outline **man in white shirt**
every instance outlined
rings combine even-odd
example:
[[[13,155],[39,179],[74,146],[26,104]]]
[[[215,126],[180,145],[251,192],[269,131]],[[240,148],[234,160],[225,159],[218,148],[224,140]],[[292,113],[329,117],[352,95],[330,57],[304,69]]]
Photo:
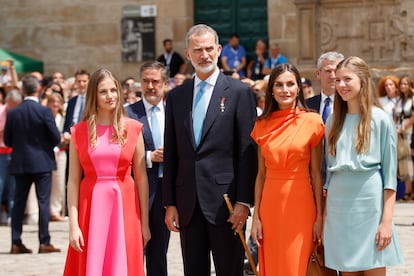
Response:
[[[320,80],[321,84],[321,93],[313,97],[309,98],[306,102],[309,108],[313,109],[319,112],[322,116],[324,111],[326,98],[330,97],[330,103],[332,107],[330,110],[331,114],[333,110],[333,103],[335,91],[335,70],[337,65],[340,61],[344,59],[344,55],[340,53],[336,52],[326,52],[319,57],[317,64],[316,76]]]
[[[140,71],[142,91],[142,100],[128,106],[126,110],[130,117],[139,121],[144,125],[143,132],[149,189],[149,225],[151,233],[151,239],[148,243],[145,249],[147,276],[167,276],[167,253],[170,235],[170,232],[164,223],[165,211],[162,201],[162,188],[164,153],[163,141],[165,120],[164,92],[168,85],[168,71],[166,67],[158,61],[144,63],[141,67]]]
[[[335,72],[337,64],[344,59],[344,55],[340,53],[334,51],[324,53],[320,56],[317,62],[317,67],[316,74],[321,83],[321,93],[313,97],[306,99],[306,103],[308,107],[318,112],[322,116],[324,124],[331,113],[333,112],[335,89],[335,78],[336,80]],[[323,182],[326,178],[326,164],[325,159],[323,156],[322,165],[322,172]]]
[[[75,73],[75,79],[76,93],[77,95],[71,98],[68,103],[66,113],[65,121],[63,131],[63,135],[66,143],[70,144],[69,143],[71,137],[70,134],[70,127],[71,127],[81,121],[82,114],[84,109],[86,92],[89,81],[90,75],[86,70],[80,70]]]

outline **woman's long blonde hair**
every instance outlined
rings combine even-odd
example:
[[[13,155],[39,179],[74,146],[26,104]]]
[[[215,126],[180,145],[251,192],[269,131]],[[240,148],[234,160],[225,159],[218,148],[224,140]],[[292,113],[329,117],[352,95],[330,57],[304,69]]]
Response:
[[[375,91],[368,66],[365,61],[358,57],[352,56],[343,60],[337,65],[336,70],[347,68],[353,72],[359,77],[361,83],[360,94],[360,118],[356,132],[355,145],[355,149],[358,154],[360,154],[368,151],[370,143],[371,131],[372,107],[375,106],[381,108],[378,99],[376,91]],[[347,102],[344,101],[337,91],[335,91],[334,112],[332,126],[328,136],[328,152],[334,156],[336,155],[336,145],[343,126],[348,109]]]
[[[61,106],[58,111],[59,114],[63,116],[65,115],[64,104],[64,100],[63,96],[59,93],[55,92],[52,92],[52,94],[48,96],[47,101],[47,105],[51,104],[52,100],[55,98],[59,100],[61,104]]]
[[[106,78],[109,78],[114,81],[117,89],[118,98],[115,109],[113,121],[113,128],[114,132],[111,140],[120,144],[120,145],[124,145],[126,142],[126,131],[121,121],[125,114],[123,103],[123,99],[120,87],[120,84],[116,77],[107,69],[100,69],[93,73],[88,84],[86,95],[85,108],[82,118],[82,121],[87,121],[89,128],[89,138],[92,148],[95,148],[97,144],[96,121],[96,116],[98,112],[97,96],[99,83]]]

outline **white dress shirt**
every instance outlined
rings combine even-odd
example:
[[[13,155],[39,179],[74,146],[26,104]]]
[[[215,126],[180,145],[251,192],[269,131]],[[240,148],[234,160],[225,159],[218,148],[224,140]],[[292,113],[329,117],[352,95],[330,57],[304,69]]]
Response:
[[[80,121],[81,118],[79,118],[79,113],[81,106],[81,101],[83,98],[84,104],[84,110],[85,108],[85,96],[87,95],[78,95],[75,106],[73,116],[73,123],[76,124]]]
[[[35,96],[26,96],[25,95],[24,100],[31,100],[36,102],[39,103],[39,98]]]
[[[319,113],[321,116],[323,113],[323,112],[325,105],[325,100],[328,96],[322,91],[321,92],[321,101]],[[331,114],[333,113],[334,99],[335,94],[333,94],[330,96],[329,97],[331,101],[330,103],[331,107]]]
[[[158,108],[156,116],[161,129],[160,128],[160,133],[162,137],[164,137],[165,119],[165,113],[164,102],[160,101],[157,105],[159,109]],[[152,126],[151,122],[152,114],[152,109],[153,105],[151,104],[143,97],[142,99],[146,113],[148,122],[151,130],[152,132]],[[147,151],[146,154],[146,160],[147,168],[152,168],[151,151]]]
[[[211,97],[219,74],[220,72],[218,68],[212,75],[205,80],[204,80],[207,84],[204,89],[206,90],[204,92],[207,98],[206,104],[204,107],[204,114],[206,114]],[[192,114],[194,114],[195,101],[196,97],[199,92],[200,87],[199,87],[202,80],[195,76],[194,85],[193,105],[193,110]]]

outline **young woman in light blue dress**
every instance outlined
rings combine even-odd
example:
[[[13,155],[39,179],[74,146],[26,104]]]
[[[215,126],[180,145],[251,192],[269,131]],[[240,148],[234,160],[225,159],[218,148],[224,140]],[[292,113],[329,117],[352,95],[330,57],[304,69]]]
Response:
[[[327,178],[325,186],[327,190],[326,215],[324,228],[325,260],[325,265],[341,272],[342,276],[355,275],[376,275],[380,276],[386,274],[385,266],[402,264],[403,258],[392,220],[396,194],[396,174],[397,168],[396,145],[396,128],[390,116],[379,107],[378,99],[372,85],[369,69],[365,61],[357,57],[349,57],[338,64],[336,70],[336,92],[333,115],[328,119],[326,131]]]

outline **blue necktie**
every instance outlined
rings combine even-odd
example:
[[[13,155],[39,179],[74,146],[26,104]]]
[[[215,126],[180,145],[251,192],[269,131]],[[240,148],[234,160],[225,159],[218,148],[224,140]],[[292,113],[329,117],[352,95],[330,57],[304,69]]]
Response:
[[[78,116],[78,122],[81,121],[82,116],[84,108],[84,102],[85,100],[83,96],[79,96],[80,98],[80,106]]]
[[[203,80],[199,85],[199,90],[196,96],[194,104],[193,113],[193,128],[195,141],[195,145],[198,146],[200,142],[205,114],[206,97],[205,96],[205,87],[207,83]]]
[[[331,113],[331,108],[330,104],[331,100],[330,97],[327,97],[324,102],[325,102],[324,108],[322,113],[322,117],[324,124]]]
[[[161,128],[157,118],[156,113],[159,109],[159,107],[158,106],[154,106],[152,107],[151,118],[151,128],[152,136],[154,144],[155,149],[157,149],[162,146],[162,141]],[[159,163],[158,176],[158,177],[162,177],[163,167],[162,163]]]

